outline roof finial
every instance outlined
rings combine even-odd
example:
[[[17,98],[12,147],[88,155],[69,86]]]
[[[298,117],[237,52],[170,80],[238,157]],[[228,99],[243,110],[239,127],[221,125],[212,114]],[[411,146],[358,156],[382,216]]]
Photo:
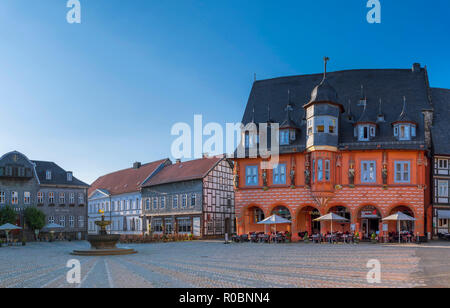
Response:
[[[347,112],[348,120],[352,123],[354,121],[354,117],[352,113],[351,105],[351,101],[349,98],[348,103],[348,107]]]
[[[324,80],[326,79],[327,69],[327,63],[330,59],[329,57],[325,56],[324,59]]]
[[[383,115],[382,110],[382,100],[380,97],[379,102],[379,114],[377,115]]]
[[[257,80],[257,75],[258,74],[254,73],[254,82],[258,81]]]

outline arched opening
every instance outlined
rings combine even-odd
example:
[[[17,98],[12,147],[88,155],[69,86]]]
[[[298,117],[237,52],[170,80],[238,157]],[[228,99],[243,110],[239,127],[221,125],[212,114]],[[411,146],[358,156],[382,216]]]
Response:
[[[403,232],[408,232],[412,234],[414,234],[415,226],[415,222],[413,221],[401,221],[400,224],[400,231]],[[414,212],[408,207],[406,206],[400,206],[393,208],[390,214],[391,215],[401,212],[411,217],[415,218]],[[389,231],[392,232],[397,233],[398,231],[398,223],[396,222],[389,222]]]
[[[278,206],[273,209],[271,214],[273,215],[277,215],[281,217],[290,221],[292,221],[292,217],[290,211],[287,207],[283,206]],[[281,225],[275,225],[271,226],[271,231],[274,232],[274,231],[281,232],[291,232],[291,224],[283,224]]]
[[[333,231],[336,232],[349,233],[351,232],[351,228],[350,224],[351,220],[351,213],[349,209],[344,206],[337,206],[330,208],[329,213],[333,213],[347,219],[349,221],[347,222],[333,222]],[[331,222],[325,222],[326,226],[326,228],[329,232],[331,229]]]
[[[360,219],[360,232],[364,240],[365,239],[370,239],[372,234],[379,234],[380,230],[381,214],[379,210],[374,206],[369,205],[361,208],[358,214],[358,219]]]
[[[319,210],[311,206],[305,207],[299,212],[297,222],[297,228],[299,232],[299,237],[302,239],[307,231],[309,235],[314,234],[320,234],[321,230],[321,223],[315,220],[321,216]]]
[[[264,212],[260,207],[256,206],[252,206],[247,209],[248,223],[246,227],[246,233],[263,232],[264,232],[264,225],[257,224],[266,218]]]

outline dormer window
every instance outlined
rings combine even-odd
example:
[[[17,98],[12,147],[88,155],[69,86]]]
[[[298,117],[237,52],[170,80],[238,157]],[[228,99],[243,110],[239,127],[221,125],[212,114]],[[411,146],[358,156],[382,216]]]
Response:
[[[404,97],[403,100],[403,108],[401,113],[397,121],[393,123],[392,123],[394,131],[394,136],[400,141],[408,141],[412,139],[412,137],[416,137],[416,129],[417,127],[415,123],[407,114],[406,107],[407,107],[406,102],[406,97]]]
[[[67,172],[67,181],[70,182],[73,180],[73,176],[72,172]]]
[[[49,170],[47,170],[46,173],[46,180],[51,180],[52,178],[52,172]]]
[[[251,148],[256,146],[259,142],[259,135],[250,133],[251,132],[246,132],[245,135],[245,148]]]
[[[394,124],[394,135],[398,140],[402,141],[406,141],[410,140],[414,137],[416,137],[416,125],[411,123],[402,123],[398,124]]]
[[[280,145],[289,145],[291,142],[296,140],[296,133],[295,129],[281,129],[280,132]]]
[[[290,141],[290,134],[289,130],[281,130],[280,133],[280,145],[289,145]]]
[[[376,125],[372,124],[359,124],[356,129],[355,132],[359,141],[369,141],[376,136]]]

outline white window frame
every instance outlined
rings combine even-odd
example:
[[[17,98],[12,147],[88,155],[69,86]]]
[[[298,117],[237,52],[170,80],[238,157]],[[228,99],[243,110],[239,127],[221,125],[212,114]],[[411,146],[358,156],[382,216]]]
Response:
[[[59,195],[59,199],[58,197],[59,203],[60,204],[65,204],[65,194],[64,192],[60,192]]]
[[[29,192],[24,192],[24,204],[29,205],[31,202],[31,193]]]
[[[19,192],[13,191],[11,193],[11,204],[14,205],[18,205],[19,202],[18,193]]]
[[[66,216],[60,216],[59,219],[59,223],[61,226],[66,227]]]
[[[164,196],[163,195],[160,199],[160,209],[165,209],[166,205],[166,197]]]
[[[446,159],[438,159],[438,169],[447,170],[448,170],[449,164],[448,160]],[[441,166],[442,164],[442,168]]]
[[[447,180],[438,180],[438,197],[443,197],[448,198],[449,196],[448,190],[449,188],[449,181]]]
[[[37,203],[39,204],[43,204],[44,202],[44,197],[45,197],[43,192],[38,192],[37,195]]]
[[[48,195],[48,200],[49,204],[54,204],[55,202],[54,192],[49,192]]]
[[[46,180],[51,180],[52,178],[52,174],[51,170],[46,170]]]
[[[72,191],[69,195],[69,202],[70,204],[74,204],[75,202],[75,195]]]
[[[190,206],[191,208],[195,207],[196,203],[196,194],[194,193],[192,194],[191,195]]]
[[[74,228],[75,226],[75,221],[74,216],[69,216],[69,226],[70,228]]]
[[[183,194],[182,197],[182,208],[187,208],[187,194]]]
[[[174,195],[172,198],[172,207],[173,209],[177,209],[179,205],[178,202],[178,195]]]

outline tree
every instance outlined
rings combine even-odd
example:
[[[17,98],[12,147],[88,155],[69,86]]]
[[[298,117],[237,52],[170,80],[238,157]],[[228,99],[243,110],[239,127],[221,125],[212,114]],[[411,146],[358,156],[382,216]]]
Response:
[[[46,217],[44,213],[36,208],[32,207],[27,207],[24,214],[25,218],[25,221],[28,227],[34,231],[34,230],[38,230],[42,229],[45,225],[45,219]]]
[[[17,214],[12,207],[8,206],[3,207],[5,208],[0,209],[0,223],[1,225],[9,223],[12,224],[16,224],[17,220]]]

